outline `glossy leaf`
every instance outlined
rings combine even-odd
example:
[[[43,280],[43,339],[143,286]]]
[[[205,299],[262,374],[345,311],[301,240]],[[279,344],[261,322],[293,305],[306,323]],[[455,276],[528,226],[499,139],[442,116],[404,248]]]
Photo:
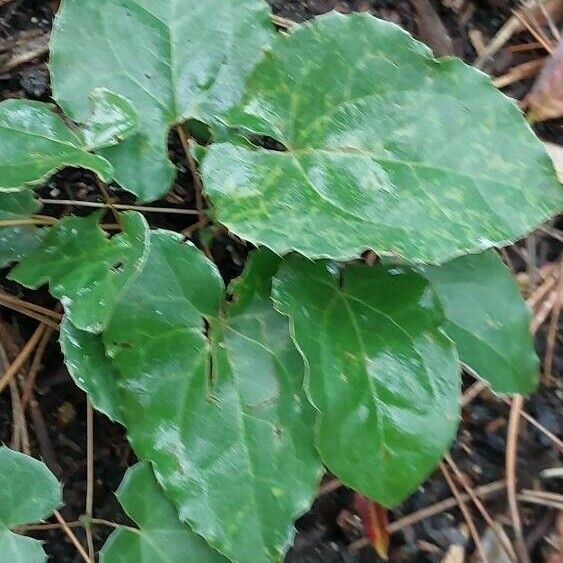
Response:
[[[312,444],[313,412],[302,391],[303,363],[289,336],[287,319],[275,312],[269,298],[271,277],[280,260],[269,253],[254,254],[242,280],[233,287],[233,303],[222,303],[223,283],[216,269],[199,250],[171,232],[153,232],[150,255],[144,271],[124,297],[104,337],[108,352],[119,370],[127,432],[138,457],[151,462],[160,483],[185,520],[214,547],[235,562],[248,563],[279,561],[293,539],[293,521],[308,508],[315,494],[320,465]]]
[[[108,323],[117,302],[133,279],[138,275],[145,262],[148,251],[148,225],[141,214],[134,212],[125,212],[120,215],[123,231],[108,239],[98,224],[100,215],[96,213],[84,218],[72,217],[65,218],[50,229],[38,248],[30,254],[11,271],[9,278],[35,290],[48,281],[52,295],[61,301],[70,321],[78,328],[90,332],[101,332]]]
[[[520,293],[517,283],[495,251],[491,250],[481,254],[460,257],[439,267],[424,268],[423,273],[431,283],[443,307],[447,320],[445,331],[456,343],[462,361],[478,375],[489,382],[493,390],[502,393],[530,393],[536,388],[538,381],[539,365],[530,331],[530,312]]]
[[[90,94],[90,114],[86,125],[83,131],[83,137],[87,146],[92,149],[112,146],[131,136],[137,129],[138,125],[136,112],[130,102],[125,98],[99,87]]]
[[[14,221],[25,220],[39,209],[40,205],[30,190],[23,190],[16,192],[0,192],[0,268],[1,268],[21,259],[27,254],[36,248],[40,240],[42,233],[36,226],[23,224],[10,226],[1,226],[2,221]]]
[[[268,246],[281,255],[293,249],[309,257],[351,258],[370,248],[381,254],[397,255],[414,262],[440,263],[455,256],[513,241],[563,208],[563,192],[543,147],[536,138],[513,102],[497,91],[486,76],[455,59],[433,60],[429,50],[396,26],[367,15],[344,16],[334,13],[279,35],[268,54],[249,79],[242,105],[227,116],[228,125],[276,139],[286,150],[250,149],[225,143],[211,146],[203,164],[204,183],[218,220],[243,239]]]
[[[53,105],[27,100],[9,99],[0,103],[0,191],[20,190],[23,186],[39,184],[55,172],[67,166],[87,168],[98,174],[103,181],[110,181],[112,174],[112,167],[106,159],[97,155],[90,154],[79,133],[70,128],[54,111]]]
[[[120,527],[109,537],[100,554],[100,563],[228,563],[225,558],[213,550],[184,524],[179,521],[177,513],[172,503],[165,497],[148,464],[140,463],[128,470],[117,492],[117,496],[120,503],[131,519],[140,527],[136,530],[126,527]]]
[[[240,100],[245,79],[262,56],[263,49],[269,42],[273,32],[266,3],[262,0],[114,0],[64,0],[55,20],[51,46],[50,67],[55,98],[65,111],[78,122],[84,121],[88,110],[88,94],[97,87],[104,87],[131,100],[139,116],[139,132],[118,146],[102,152],[114,164],[116,181],[143,200],[156,199],[168,190],[175,170],[168,159],[167,140],[169,127],[190,118],[208,122]]]
[[[273,283],[273,297],[276,308],[290,317],[294,339],[302,353],[308,368],[307,389],[310,399],[319,412],[316,442],[323,461],[333,473],[359,492],[386,506],[396,505],[415,489],[434,468],[455,435],[459,414],[460,381],[458,360],[453,344],[440,329],[444,319],[439,305],[427,281],[414,272],[380,267],[351,266],[341,270],[333,263],[324,261],[313,263],[302,257],[292,257],[284,262]]]
[[[114,421],[123,423],[121,404],[121,399],[118,386],[118,372],[110,359],[106,356],[103,342],[100,335],[78,330],[65,315],[60,327],[60,335],[59,339],[65,360],[65,364],[72,378],[78,387],[87,393],[92,405],[99,411],[105,414]]]
[[[61,488],[57,480],[44,464],[30,457],[5,447],[0,446],[0,560],[8,562],[21,563],[36,563],[46,561],[46,557],[40,542],[34,539],[15,534],[9,529],[21,525],[41,521],[50,515],[61,503]]]

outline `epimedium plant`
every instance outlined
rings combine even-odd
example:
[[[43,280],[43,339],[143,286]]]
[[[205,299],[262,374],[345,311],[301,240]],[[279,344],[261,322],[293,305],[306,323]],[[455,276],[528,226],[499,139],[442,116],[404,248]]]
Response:
[[[461,365],[465,365],[501,393],[529,393],[536,387],[538,364],[528,329],[529,315],[515,282],[493,248],[511,243],[562,209],[563,192],[547,155],[513,102],[497,91],[486,76],[453,58],[435,60],[427,48],[396,26],[367,15],[329,14],[280,34],[274,31],[266,4],[259,0],[63,0],[55,21],[50,62],[55,106],[14,99],[0,103],[0,264],[15,264],[8,277],[31,289],[46,284],[65,309],[59,335],[69,372],[99,410],[124,426],[140,464],[128,472],[118,497],[138,527],[117,530],[101,553],[101,561],[178,561],[258,563],[280,561],[292,541],[294,520],[310,506],[324,467],[362,494],[388,507],[400,503],[433,469],[455,436],[459,416]],[[208,216],[254,246],[241,277],[226,286],[213,261],[180,234],[150,228],[143,215],[132,210],[117,214],[120,230],[111,237],[103,230],[102,214],[64,218],[40,229],[34,216],[40,205],[31,190],[63,166],[85,167],[148,203],[169,191],[175,172],[166,152],[169,129],[176,128],[209,204]],[[210,128],[209,143],[198,147],[187,124],[197,120]],[[374,266],[361,261],[366,249],[380,257]]]

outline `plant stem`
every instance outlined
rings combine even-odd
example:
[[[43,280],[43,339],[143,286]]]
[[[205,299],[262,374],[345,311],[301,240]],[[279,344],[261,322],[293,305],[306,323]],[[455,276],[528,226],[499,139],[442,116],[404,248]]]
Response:
[[[176,129],[183,148],[188,165],[192,176],[194,187],[197,211],[199,218],[198,224],[202,226],[206,225],[208,221],[204,210],[203,193],[203,187],[200,175],[190,149],[189,136],[184,125],[176,125]]]
[[[26,225],[50,225],[54,224],[58,222],[58,220],[54,218],[45,216],[33,216],[26,218],[18,219],[14,219],[0,220],[0,227],[6,227]]]

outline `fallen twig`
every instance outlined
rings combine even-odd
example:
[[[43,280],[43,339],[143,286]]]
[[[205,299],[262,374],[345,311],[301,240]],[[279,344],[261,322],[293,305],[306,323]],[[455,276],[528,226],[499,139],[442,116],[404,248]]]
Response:
[[[0,393],[7,387],[10,381],[21,369],[40,341],[47,327],[45,324],[40,324],[36,329],[32,336],[22,349],[16,358],[5,371],[0,380]]]
[[[389,524],[389,532],[394,533],[431,517],[451,509],[457,506],[457,500],[454,496],[441,501],[400,518]],[[506,481],[501,480],[477,487],[474,492],[478,498],[485,499],[505,489]],[[467,494],[460,495],[464,501],[470,500]]]
[[[496,87],[500,89],[504,88],[514,83],[536,75],[539,70],[544,66],[546,58],[541,58],[531,60],[515,66],[511,68],[509,72],[501,76],[494,79],[493,82]]]
[[[480,557],[481,557],[483,563],[490,563],[484,549],[471,514],[467,506],[463,497],[454,482],[445,464],[442,461],[439,466],[441,472],[452,492],[459,506],[459,508],[463,515],[470,533]]]
[[[563,284],[563,258],[562,258],[559,270],[559,276],[558,285],[556,293],[556,299],[552,311],[546,339],[546,351],[544,364],[543,377],[543,382],[549,382],[551,378],[552,372],[553,360],[555,349],[557,330],[559,323],[560,314],[562,302]]]
[[[496,537],[500,545],[505,552],[507,556],[513,563],[517,563],[510,546],[497,530],[495,523],[474,491],[467,482],[465,477],[449,454],[447,454],[444,458],[454,473],[458,481],[462,486],[473,503],[483,517],[493,533]]]
[[[89,522],[93,519],[94,489],[94,439],[93,416],[93,410],[91,402],[87,398],[86,417],[87,441],[87,476],[85,508],[85,514]],[[89,555],[93,562],[95,554],[91,527],[88,524],[85,528]]]
[[[41,367],[41,363],[47,346],[54,332],[53,327],[47,327],[43,333],[35,351],[28,374],[25,380],[22,399],[22,405],[24,412],[31,399],[36,378]]]
[[[146,206],[130,205],[114,203],[110,205],[106,203],[91,202],[76,200],[64,200],[40,198],[40,202],[46,205],[55,205],[76,206],[96,208],[106,208],[108,209],[113,208],[117,210],[129,210],[138,211],[142,213],[159,213],[168,214],[191,215],[199,215],[197,210],[177,208],[156,207]]]
[[[76,536],[72,531],[59,512],[60,511],[55,510],[54,513],[55,518],[57,519],[61,526],[61,527],[73,544],[82,558],[86,563],[93,563]]]
[[[521,563],[529,563],[529,558],[524,541],[522,525],[518,505],[516,489],[516,460],[518,436],[519,422],[523,404],[523,397],[515,394],[510,411],[507,436],[506,457],[506,465],[507,495],[511,519],[516,539],[516,547]]]

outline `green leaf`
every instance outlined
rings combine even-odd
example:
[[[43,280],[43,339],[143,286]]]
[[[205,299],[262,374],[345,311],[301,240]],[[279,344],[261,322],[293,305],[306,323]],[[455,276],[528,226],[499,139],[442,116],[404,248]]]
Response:
[[[78,387],[87,393],[94,407],[114,421],[124,424],[121,409],[121,399],[118,386],[118,372],[110,359],[106,356],[103,342],[100,335],[78,330],[65,315],[60,327],[60,342],[66,366],[72,378]]]
[[[43,232],[33,225],[23,225],[0,226],[0,268],[4,267],[21,259],[36,248]],[[25,219],[38,210],[41,206],[30,190],[23,190],[18,192],[0,192],[0,222]]]
[[[36,563],[45,562],[47,558],[40,541],[31,538],[18,535],[6,530],[0,530],[0,553],[3,561],[11,563]]]
[[[308,366],[307,389],[310,399],[319,412],[316,442],[322,460],[334,474],[359,492],[386,506],[396,505],[415,489],[434,468],[455,435],[459,416],[460,382],[458,361],[454,345],[442,332],[443,314],[430,286],[424,278],[409,270],[352,266],[341,270],[332,262],[313,263],[301,257],[292,257],[283,264],[273,283],[273,297],[276,308],[290,317],[294,338]]]
[[[86,168],[98,174],[103,181],[110,181],[113,172],[110,163],[103,157],[91,154],[78,133],[73,131],[53,110],[53,106],[39,102],[24,100],[10,99],[0,103],[0,191],[8,191],[19,190],[23,186],[41,183],[55,172],[66,166]]]
[[[115,179],[124,187],[146,201],[156,199],[168,190],[174,175],[174,168],[168,159],[167,142],[169,128],[191,117],[207,123],[240,100],[245,80],[262,56],[263,50],[273,36],[268,7],[263,0],[115,0],[102,0],[94,3],[83,0],[64,0],[56,16],[51,44],[50,66],[54,96],[65,112],[79,122],[84,122],[88,111],[88,94],[97,87],[104,87],[131,100],[139,116],[139,132],[118,146],[102,151],[115,167]]]
[[[51,227],[38,248],[15,267],[8,278],[34,290],[48,281],[52,295],[61,301],[70,321],[79,329],[95,333],[103,330],[111,318],[115,306],[128,286],[144,266],[148,252],[149,231],[148,226],[142,215],[136,212],[123,212],[120,216],[123,232],[108,238],[98,224],[100,215],[96,213],[84,218],[68,217]]]
[[[455,341],[462,361],[478,375],[489,382],[493,390],[500,393],[529,393],[535,390],[538,382],[539,365],[529,328],[530,322],[530,312],[520,293],[517,283],[495,251],[491,250],[481,254],[460,257],[439,267],[429,267],[422,270],[423,275],[429,280],[443,307],[447,320],[444,328],[449,336]]]
[[[232,560],[242,563],[278,562],[293,539],[293,520],[306,510],[314,497],[321,466],[312,444],[313,412],[302,391],[303,363],[289,336],[287,319],[275,312],[269,298],[271,277],[280,259],[269,253],[255,253],[242,280],[233,287],[232,303],[222,303],[223,283],[213,264],[198,250],[173,233],[156,231],[151,234],[151,250],[145,269],[122,300],[104,336],[107,350],[118,368],[128,435],[138,457],[152,462],[158,480],[185,520],[209,543]]]
[[[228,563],[225,558],[213,550],[184,524],[179,521],[177,512],[171,502],[165,497],[157,483],[148,464],[139,463],[128,470],[117,492],[119,502],[127,513],[139,526],[138,530],[126,527],[120,527],[109,537],[100,554],[100,563]]]
[[[83,135],[86,145],[92,149],[112,146],[131,136],[136,131],[138,126],[136,113],[130,102],[126,98],[99,87],[90,94],[90,113]]]
[[[455,59],[433,60],[430,51],[398,27],[368,15],[341,15],[334,13],[279,35],[266,57],[250,77],[241,106],[227,115],[228,125],[273,138],[285,146],[285,151],[246,148],[227,144],[211,145],[203,165],[204,184],[218,220],[243,239],[267,246],[282,255],[293,249],[311,258],[349,259],[370,248],[381,254],[398,255],[410,261],[440,263],[458,255],[514,241],[563,208],[563,192],[548,156],[513,102],[495,89],[488,77]]]
[[[0,560],[21,563],[33,563],[45,561],[46,557],[39,541],[14,534],[10,529],[17,526],[40,521],[49,516],[61,503],[61,488],[57,480],[44,464],[30,457],[5,447],[0,446]]]

